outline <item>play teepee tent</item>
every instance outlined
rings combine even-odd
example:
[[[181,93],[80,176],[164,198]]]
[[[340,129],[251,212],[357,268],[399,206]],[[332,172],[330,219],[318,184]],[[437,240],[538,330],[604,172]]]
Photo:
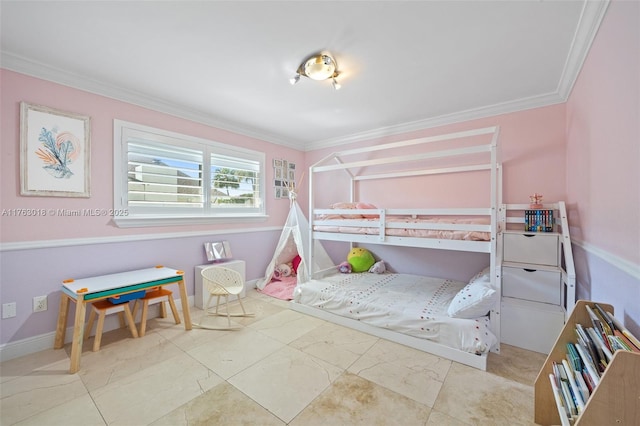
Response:
[[[298,254],[301,259],[297,272],[297,284],[303,283],[309,280],[312,272],[320,271],[335,266],[319,241],[313,241],[313,259],[311,259],[310,246],[309,224],[297,203],[295,194],[292,190],[290,193],[291,207],[273,257],[266,270],[264,279],[256,283],[257,287],[262,290],[271,281],[276,266],[285,263],[290,263]]]

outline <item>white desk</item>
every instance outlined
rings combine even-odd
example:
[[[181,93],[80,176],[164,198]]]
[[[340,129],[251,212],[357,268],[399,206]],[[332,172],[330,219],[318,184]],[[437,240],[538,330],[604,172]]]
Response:
[[[246,280],[246,266],[244,260],[232,260],[227,262],[212,263],[195,266],[194,275],[194,306],[201,309],[204,309],[204,298],[203,293],[204,293],[202,277],[201,273],[204,269],[212,266],[217,267],[223,267],[231,269],[238,272],[242,276],[243,282]],[[246,286],[241,293],[240,297],[246,297]]]
[[[179,285],[185,328],[187,330],[191,330],[192,326],[187,295],[183,277],[183,271],[173,269],[160,266],[156,267],[75,280],[71,279],[63,282],[54,348],[59,349],[64,346],[69,305],[70,300],[76,303],[74,326],[74,332],[72,342],[70,373],[76,373],[79,369],[83,341],[86,304],[118,295],[122,295],[150,288],[173,284]]]

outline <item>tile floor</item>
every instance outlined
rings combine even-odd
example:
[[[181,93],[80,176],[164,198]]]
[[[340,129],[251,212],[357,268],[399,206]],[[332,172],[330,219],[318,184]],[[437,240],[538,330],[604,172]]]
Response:
[[[1,425],[128,425],[404,425],[533,425],[533,383],[538,370],[545,360],[545,355],[503,345],[502,355],[490,354],[488,372],[482,371],[289,310],[286,303],[250,290],[244,306],[256,314],[254,318],[237,318],[238,331],[214,331],[195,328],[187,332],[170,317],[150,320],[146,336],[133,340],[125,329],[104,333],[100,352],[91,352],[93,339],[84,342],[81,371],[69,375],[69,345],[63,350],[47,350],[1,363]],[[194,324],[204,316],[201,310],[193,309]],[[206,317],[207,324],[226,319]]]

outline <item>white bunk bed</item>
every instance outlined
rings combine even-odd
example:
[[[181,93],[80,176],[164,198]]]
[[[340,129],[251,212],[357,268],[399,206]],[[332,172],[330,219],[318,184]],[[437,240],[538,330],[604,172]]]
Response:
[[[501,256],[498,247],[499,216],[498,211],[501,204],[502,181],[498,145],[499,127],[491,127],[342,151],[326,157],[310,167],[309,186],[309,225],[310,240],[344,241],[352,244],[375,244],[471,252],[488,253],[490,258],[489,271],[491,285],[499,295],[489,313],[487,325],[497,340],[490,351],[500,353],[500,322]],[[350,202],[355,203],[359,182],[422,176],[477,172],[487,176],[489,199],[484,205],[472,208],[463,207],[415,209],[325,209],[315,205],[314,183],[318,174],[339,171],[346,171],[350,180]],[[292,309],[365,332],[477,368],[486,370],[487,353],[473,353],[409,334],[371,325],[359,320],[337,315],[326,310],[296,302],[298,296],[290,305]],[[310,273],[311,281],[330,282],[330,275],[337,273],[334,269]],[[299,283],[297,291],[303,292],[307,283]],[[314,251],[311,246],[309,264],[313,264]],[[399,149],[409,153],[394,155]],[[441,149],[443,144],[455,147]]]

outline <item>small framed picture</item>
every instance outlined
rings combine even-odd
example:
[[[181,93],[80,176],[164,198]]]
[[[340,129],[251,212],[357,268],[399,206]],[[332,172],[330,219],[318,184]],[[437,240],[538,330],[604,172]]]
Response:
[[[276,168],[282,168],[283,164],[281,159],[273,159],[273,167]]]
[[[296,167],[295,163],[293,163],[289,162],[288,164],[288,168],[291,170],[295,170],[296,168]]]
[[[276,187],[275,190],[275,198],[277,199],[282,198],[282,188],[278,187]]]
[[[81,197],[90,197],[90,117],[74,113],[66,112],[43,106],[21,102],[20,119],[20,165],[21,195],[32,196]]]
[[[274,179],[274,187],[279,188],[277,187],[282,187],[283,185],[283,181],[281,180],[276,179],[275,181]]]
[[[275,168],[275,179],[282,179],[284,177],[283,174],[283,169],[281,168]]]
[[[288,180],[293,181],[295,181],[295,170],[293,169],[289,169],[288,174]]]

